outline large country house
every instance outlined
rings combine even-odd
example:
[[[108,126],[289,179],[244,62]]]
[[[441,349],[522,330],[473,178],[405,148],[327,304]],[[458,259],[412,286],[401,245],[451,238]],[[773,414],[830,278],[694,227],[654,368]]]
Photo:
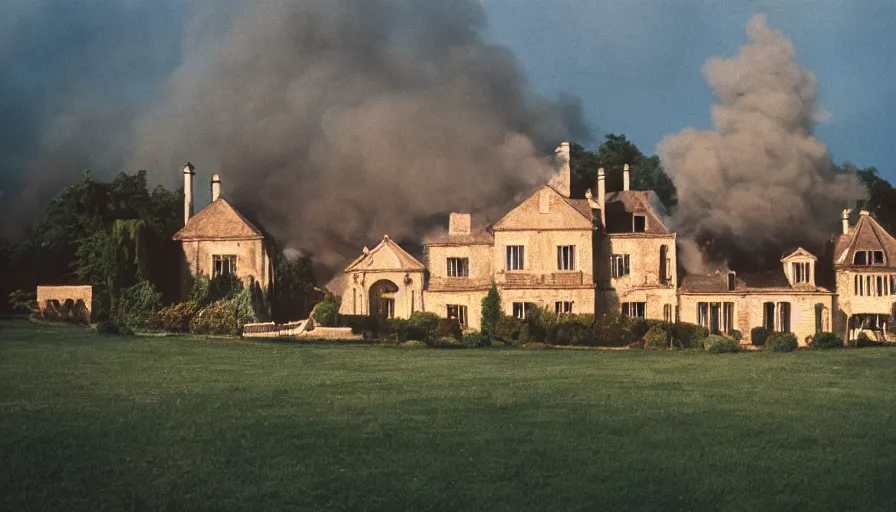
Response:
[[[407,318],[416,310],[458,319],[465,328],[479,329],[481,301],[494,281],[500,291],[504,313],[523,319],[533,304],[560,313],[601,313],[614,310],[626,316],[700,324],[716,332],[740,331],[748,338],[753,326],[794,333],[803,345],[816,332],[835,330],[846,339],[853,339],[864,329],[882,336],[896,300],[896,241],[865,211],[860,212],[856,225],[849,226],[849,210],[843,213],[843,228],[833,247],[835,282],[829,289],[816,283],[816,256],[800,247],[784,254],[777,269],[755,275],[716,271],[711,274],[678,276],[675,235],[664,222],[665,213],[654,192],[629,190],[629,166],[623,168],[622,191],[605,191],[605,170],[599,168],[595,193],[589,190],[584,198],[570,198],[569,144],[563,143],[557,150],[558,174],[494,224],[477,230],[469,213],[451,213],[446,234],[424,238],[422,264],[387,236],[372,250],[366,249],[344,272],[341,313]]]

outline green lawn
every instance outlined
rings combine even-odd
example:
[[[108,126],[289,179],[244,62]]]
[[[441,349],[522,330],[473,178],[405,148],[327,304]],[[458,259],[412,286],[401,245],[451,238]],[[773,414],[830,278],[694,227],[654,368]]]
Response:
[[[871,349],[824,352],[709,354],[501,349],[458,350],[402,349],[203,340],[186,337],[152,338],[106,338],[83,329],[4,322],[0,332],[0,509],[110,509],[545,510],[549,509],[630,510],[867,510],[896,508],[896,349]]]

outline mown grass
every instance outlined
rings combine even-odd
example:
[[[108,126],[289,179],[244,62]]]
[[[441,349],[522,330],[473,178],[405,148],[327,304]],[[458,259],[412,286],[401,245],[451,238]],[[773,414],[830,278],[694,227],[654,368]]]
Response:
[[[896,349],[873,349],[820,352],[726,354],[516,350],[408,350],[358,346],[323,346],[173,338],[106,338],[87,330],[0,322],[0,509],[96,509],[559,510],[880,510],[896,508]]]

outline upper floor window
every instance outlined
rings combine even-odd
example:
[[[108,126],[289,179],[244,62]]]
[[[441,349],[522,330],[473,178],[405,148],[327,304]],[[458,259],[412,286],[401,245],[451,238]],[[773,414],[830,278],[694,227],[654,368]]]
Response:
[[[627,316],[637,318],[646,318],[646,302],[625,302],[621,304],[621,312],[623,316]]]
[[[213,277],[226,276],[236,273],[236,269],[237,255],[213,255]]]
[[[565,313],[570,314],[568,313],[573,313],[573,301],[556,301],[555,304],[555,312],[558,314]]]
[[[793,262],[792,265],[792,276],[794,284],[801,283],[808,283],[810,280],[810,262]]]
[[[630,273],[630,255],[627,254],[623,255],[611,255],[611,277],[616,278],[631,274]]]
[[[853,262],[854,265],[884,265],[884,256],[882,250],[868,250],[866,251],[859,251],[855,252]]]
[[[646,216],[642,215],[633,215],[633,232],[646,232]]]
[[[574,245],[557,246],[557,265],[558,270],[576,270],[576,253]]]
[[[447,258],[447,275],[450,277],[469,277],[469,259],[467,258],[449,257],[451,258]]]
[[[506,247],[505,270],[520,270],[524,269],[524,251],[525,247],[522,245],[508,245]]]
[[[892,294],[896,294],[896,275],[886,276],[888,275],[856,275],[854,278],[854,295],[859,296],[888,296]]]

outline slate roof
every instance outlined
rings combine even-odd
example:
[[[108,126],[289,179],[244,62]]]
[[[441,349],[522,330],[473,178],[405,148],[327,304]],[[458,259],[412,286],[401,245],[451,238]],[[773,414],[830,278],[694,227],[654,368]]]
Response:
[[[229,202],[222,198],[218,198],[190,218],[184,227],[173,236],[174,240],[232,240],[263,239],[263,233],[239,213]]]
[[[863,211],[859,216],[857,223],[849,229],[849,233],[839,235],[835,241],[834,256],[834,267],[852,267],[853,258],[856,251],[871,250],[882,250],[884,254],[884,268],[896,268],[896,240],[867,212]],[[869,266],[861,266],[866,270]]]
[[[471,230],[471,233],[467,235],[451,235],[447,232],[429,235],[424,238],[423,244],[432,246],[445,245],[488,245],[490,246],[494,244],[494,237],[484,229],[478,230]]]
[[[728,291],[728,272],[721,272],[708,275],[698,274],[688,274],[683,277],[679,285],[679,290],[683,293],[695,293],[718,294],[730,293],[737,294],[787,292],[795,291],[802,292],[819,292],[826,293],[830,291],[823,287],[806,284],[799,284],[791,286],[782,268],[774,270],[743,274],[735,273],[735,291]]]
[[[604,203],[606,211],[605,213],[608,233],[628,233],[632,232],[631,216],[635,214],[646,215],[646,232],[653,234],[670,234],[671,232],[661,219],[665,213],[657,196],[654,191],[630,190],[611,192],[606,194]]]
[[[364,270],[373,271],[377,270],[396,271],[420,271],[424,270],[424,265],[398,245],[386,235],[374,249],[369,250],[365,249],[361,256],[354,260],[345,270],[346,273],[356,270]],[[369,261],[368,265],[372,265],[374,258],[379,259],[383,256],[385,260],[391,260],[391,265],[387,267],[371,266],[365,266],[364,262]]]

